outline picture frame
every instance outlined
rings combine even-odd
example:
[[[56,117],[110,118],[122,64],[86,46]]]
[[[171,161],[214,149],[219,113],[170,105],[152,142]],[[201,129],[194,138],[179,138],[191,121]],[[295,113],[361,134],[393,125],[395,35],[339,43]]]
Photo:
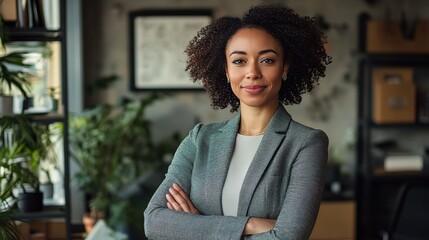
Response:
[[[185,70],[186,64],[186,56],[184,52],[188,44],[200,29],[209,24],[212,20],[212,11],[209,9],[181,9],[179,10],[143,10],[130,12],[129,16],[130,28],[130,90],[135,91],[180,90],[203,90],[202,86],[192,81]]]

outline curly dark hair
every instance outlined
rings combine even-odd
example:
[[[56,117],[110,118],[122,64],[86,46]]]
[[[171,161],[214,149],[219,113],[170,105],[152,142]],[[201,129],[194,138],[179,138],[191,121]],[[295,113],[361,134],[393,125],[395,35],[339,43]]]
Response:
[[[311,91],[318,82],[320,78],[325,76],[326,65],[331,63],[331,57],[327,55],[324,46],[327,41],[325,35],[318,29],[314,19],[309,17],[301,17],[291,9],[283,6],[261,5],[249,9],[242,18],[226,17],[219,18],[200,30],[187,47],[185,52],[188,56],[186,68],[194,82],[201,82],[209,94],[214,109],[223,109],[231,104],[231,112],[237,111],[240,104],[239,100],[234,94],[230,86],[227,82],[225,70],[226,62],[225,50],[228,40],[239,30],[245,28],[255,28],[265,30],[281,43],[284,54],[284,62],[289,64],[288,79],[282,83],[279,94],[279,101],[285,105],[301,103],[302,94]]]

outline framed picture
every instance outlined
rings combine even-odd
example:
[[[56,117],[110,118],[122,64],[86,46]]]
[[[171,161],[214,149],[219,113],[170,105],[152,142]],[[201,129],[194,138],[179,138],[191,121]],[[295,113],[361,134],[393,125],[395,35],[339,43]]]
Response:
[[[212,11],[206,9],[192,10],[146,10],[131,12],[129,16],[130,24],[130,83],[131,90],[137,91],[144,90],[203,90],[202,86],[192,82],[185,71],[186,63],[186,56],[184,52],[188,44],[200,29],[210,23],[212,19]]]

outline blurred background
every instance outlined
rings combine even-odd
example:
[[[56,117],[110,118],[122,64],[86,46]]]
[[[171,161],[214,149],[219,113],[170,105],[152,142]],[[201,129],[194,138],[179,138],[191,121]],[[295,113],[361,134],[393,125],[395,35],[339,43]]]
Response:
[[[319,28],[327,37],[326,49],[332,59],[325,76],[311,93],[305,94],[301,104],[286,107],[296,121],[326,131],[330,141],[329,156],[324,199],[312,239],[380,239],[389,234],[398,211],[396,202],[400,200],[405,186],[426,181],[428,176],[427,168],[429,112],[429,2],[422,0],[242,0],[238,1],[216,0],[117,0],[59,1],[55,8],[58,16],[50,31],[46,20],[48,34],[58,31],[60,38],[47,38],[44,30],[28,27],[16,27],[18,20],[6,21],[6,29],[10,27],[10,39],[18,42],[31,40],[59,43],[51,48],[56,58],[49,66],[54,69],[57,63],[60,69],[56,82],[47,77],[39,88],[58,87],[59,111],[67,118],[59,120],[69,127],[66,140],[60,142],[61,161],[67,174],[60,174],[61,199],[66,211],[66,235],[77,239],[81,237],[84,212],[90,211],[98,192],[97,185],[85,185],[86,178],[78,175],[88,175],[81,160],[73,159],[85,150],[78,147],[87,144],[98,146],[105,141],[93,143],[90,139],[104,136],[114,142],[116,137],[130,144],[139,144],[147,151],[120,157],[114,168],[136,156],[150,160],[148,165],[143,165],[126,184],[113,183],[106,188],[106,192],[120,192],[119,205],[131,195],[136,195],[141,205],[132,209],[142,214],[145,203],[159,182],[178,143],[199,122],[205,123],[222,121],[231,118],[229,110],[212,110],[207,93],[196,85],[190,85],[184,71],[182,42],[188,42],[195,35],[191,31],[207,21],[226,15],[240,17],[251,6],[259,4],[281,4],[294,9],[298,14],[314,17]],[[171,17],[170,22],[182,21],[186,24],[196,16],[201,18],[187,29],[161,29],[162,21]],[[166,66],[171,82],[151,85],[162,68]],[[112,129],[115,123],[121,123],[118,131],[129,135],[124,136],[106,132],[84,135],[94,129]],[[119,208],[106,210],[99,219],[113,219]],[[393,171],[387,157],[401,153],[401,161],[393,161]],[[111,178],[121,178],[127,171],[116,172],[112,171]],[[113,197],[109,195],[104,200],[106,206]],[[119,225],[114,222],[107,221],[110,227]],[[136,135],[145,136],[142,140],[135,140]],[[178,57],[177,64],[167,61]],[[142,68],[155,74],[139,72]],[[87,165],[90,170],[101,165]],[[392,87],[391,82],[400,83]],[[131,168],[124,163],[123,168]],[[106,111],[105,106],[113,108]],[[128,118],[137,120],[128,122]],[[74,147],[75,151],[66,150]]]

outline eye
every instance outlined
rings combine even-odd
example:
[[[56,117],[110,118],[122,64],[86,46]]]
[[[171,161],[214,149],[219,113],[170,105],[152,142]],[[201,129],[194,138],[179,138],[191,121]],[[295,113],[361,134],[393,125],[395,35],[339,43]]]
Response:
[[[246,62],[242,59],[236,59],[232,61],[233,64],[240,65],[245,63]]]
[[[266,59],[262,59],[261,62],[262,63],[273,64],[274,62],[274,60],[273,59],[265,58]]]

